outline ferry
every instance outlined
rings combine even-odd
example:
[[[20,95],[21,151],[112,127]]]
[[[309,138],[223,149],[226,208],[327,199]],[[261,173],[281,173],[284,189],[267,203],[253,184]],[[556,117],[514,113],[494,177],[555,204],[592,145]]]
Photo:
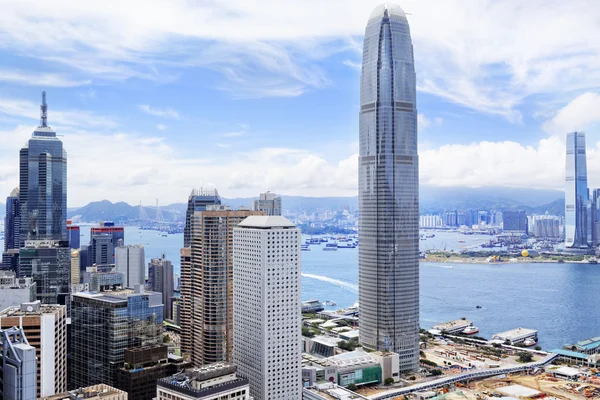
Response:
[[[351,244],[343,245],[339,245],[338,243],[337,248],[354,248],[357,246],[353,243],[349,243]]]
[[[536,345],[537,341],[532,338],[528,338],[524,340],[523,343],[524,346],[529,347]]]
[[[322,249],[325,251],[337,251],[338,247],[337,243],[335,242],[331,243],[327,243],[325,247]]]
[[[472,325],[467,327],[462,331],[463,334],[472,335],[470,334],[475,334],[479,332],[479,329],[475,326]]]

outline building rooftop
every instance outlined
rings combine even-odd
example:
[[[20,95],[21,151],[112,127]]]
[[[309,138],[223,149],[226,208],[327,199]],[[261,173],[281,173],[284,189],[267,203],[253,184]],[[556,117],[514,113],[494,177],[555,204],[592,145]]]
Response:
[[[121,390],[112,387],[105,384],[99,384],[88,387],[69,391],[41,398],[43,400],[71,400],[84,398],[87,400],[110,400],[120,398],[124,398],[125,392]]]
[[[405,13],[402,8],[398,5],[393,3],[386,2],[378,6],[373,10],[369,18],[370,19],[379,18],[383,17],[385,11],[387,10],[389,15],[393,15],[401,17],[406,17]]]
[[[214,394],[224,390],[230,390],[247,385],[249,381],[245,378],[235,377],[237,367],[233,364],[225,362],[220,362],[202,366],[198,368],[191,368],[166,378],[159,379],[156,383],[160,386],[198,397]],[[229,375],[229,379],[224,378]],[[214,379],[216,378],[223,378],[225,379]]]
[[[328,358],[327,360],[330,365],[336,365],[339,367],[347,367],[363,365],[377,364],[374,358],[368,353],[362,350],[356,350],[349,352],[344,353]]]
[[[135,290],[131,289],[121,289],[108,292],[82,292],[74,293],[73,296],[77,296],[102,301],[113,303],[126,302],[129,297],[143,295],[149,295],[162,296],[162,294],[157,292],[149,291],[136,292]]]
[[[597,348],[600,347],[600,336],[592,338],[576,342],[574,345],[569,345],[564,347],[570,347],[572,346],[581,348],[585,350],[592,350]]]
[[[18,306],[12,306],[0,311],[0,317],[6,317],[29,316],[39,315],[46,314],[54,314],[56,311],[67,306],[56,304],[42,304],[38,299],[37,301],[24,303]]]
[[[571,378],[575,378],[583,374],[582,373],[581,371],[575,368],[565,366],[561,366],[561,367],[549,369],[546,369],[546,372],[555,373],[570,377]]]
[[[537,330],[525,328],[516,328],[511,330],[495,334],[493,337],[499,337],[506,338],[510,339],[529,335],[537,334]]]
[[[317,385],[313,387],[307,387],[303,388],[303,392],[307,392],[316,397],[326,400],[367,400],[368,398],[349,390],[339,386],[333,383],[322,383]]]
[[[519,398],[531,398],[538,397],[543,394],[538,391],[524,386],[518,385],[510,385],[508,386],[495,388],[495,390],[502,394]]]
[[[262,228],[285,227],[295,227],[295,224],[294,224],[286,218],[282,216],[249,216],[237,225],[240,227],[253,228]]]
[[[442,330],[454,329],[471,325],[471,321],[465,320],[459,319],[461,320],[456,320],[442,323],[434,325],[433,328],[439,330],[444,331]]]
[[[587,359],[588,355],[583,353],[568,350],[562,349],[555,349],[550,351],[550,353],[555,353],[559,355],[565,356],[573,358],[577,358],[583,360]]]

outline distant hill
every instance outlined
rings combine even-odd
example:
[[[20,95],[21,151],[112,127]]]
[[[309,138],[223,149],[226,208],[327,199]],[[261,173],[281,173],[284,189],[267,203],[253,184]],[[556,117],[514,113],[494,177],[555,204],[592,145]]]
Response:
[[[497,187],[463,188],[451,188],[422,186],[420,192],[420,201],[421,213],[440,213],[445,210],[464,209],[492,210],[523,209],[530,213],[542,214],[547,211],[551,214],[558,215],[564,215],[564,193],[560,191],[523,188]],[[81,221],[91,222],[105,220],[112,220],[116,222],[124,220],[134,220],[139,218],[139,206],[133,206],[123,202],[113,203],[107,200],[90,203],[84,207],[68,210],[68,217],[72,218],[78,215]],[[321,209],[337,210],[343,208],[354,210],[358,209],[358,197],[310,197],[282,195],[283,208],[292,212],[304,211],[311,213]],[[184,220],[187,203],[174,203],[160,207],[163,220],[168,221]],[[246,198],[223,198],[222,202],[234,208],[245,207],[251,207],[253,201],[256,197]],[[154,219],[156,215],[156,207],[143,207],[146,214],[150,219]]]

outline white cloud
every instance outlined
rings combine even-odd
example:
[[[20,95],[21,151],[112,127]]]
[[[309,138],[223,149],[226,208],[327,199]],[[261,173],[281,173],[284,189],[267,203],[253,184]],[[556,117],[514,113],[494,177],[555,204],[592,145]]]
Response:
[[[245,135],[245,131],[238,131],[234,132],[228,132],[221,135],[226,138],[236,137],[240,137],[244,135]]]
[[[162,131],[167,129],[167,126],[163,124],[157,124],[156,127],[157,130]]]
[[[48,87],[75,87],[90,84],[92,80],[86,80],[76,81],[60,74],[26,72],[18,70],[0,70],[0,82],[3,82],[22,85]]]
[[[216,143],[216,146],[223,148],[230,148],[232,145],[231,144],[221,143]]]
[[[419,130],[422,131],[427,129],[428,127],[433,126],[441,126],[443,122],[443,119],[439,117],[436,117],[432,120],[428,119],[424,114],[420,113],[419,113],[417,118],[418,126]]]
[[[345,60],[344,59],[343,64],[351,68],[359,70],[362,68],[362,64],[361,63],[349,60]]]
[[[581,131],[586,129],[595,123],[600,122],[600,94],[592,92],[587,92],[580,95],[574,99],[565,106],[556,112],[554,116],[543,124],[543,128],[546,132],[554,134],[565,134],[568,132]]]
[[[143,105],[138,105],[138,109],[147,114],[159,117],[179,119],[180,117],[179,113],[171,108],[167,107],[163,108],[157,107],[153,107],[149,105],[141,104]]]

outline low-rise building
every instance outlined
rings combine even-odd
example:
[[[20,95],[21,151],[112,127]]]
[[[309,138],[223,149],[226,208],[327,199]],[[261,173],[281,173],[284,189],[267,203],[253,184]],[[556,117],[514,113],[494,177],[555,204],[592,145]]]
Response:
[[[221,362],[203,366],[199,368],[188,369],[182,372],[166,378],[159,379],[157,383],[156,400],[221,400],[225,399],[238,400],[251,400],[248,379],[237,376],[237,367],[231,363]]]
[[[312,385],[308,387],[304,387],[302,395],[303,400],[365,400],[369,399],[366,397],[332,383],[321,383],[323,384]]]
[[[22,303],[35,301],[36,297],[36,283],[29,277],[21,278],[17,278],[15,273],[11,271],[0,271],[0,310],[3,310],[8,307],[20,305]]]
[[[438,324],[433,326],[432,329],[437,330],[441,332],[447,332],[448,334],[452,334],[461,333],[463,330],[472,325],[471,321],[461,319],[460,320],[456,320]]]
[[[532,339],[537,342],[538,337],[537,334],[537,330],[530,329],[524,328],[517,328],[504,332],[498,333],[492,336],[492,340],[502,341],[504,342],[509,341],[511,345],[513,345],[525,342],[528,339]]]
[[[43,397],[40,400],[77,400],[81,399],[92,400],[128,400],[128,393],[105,384],[98,384],[87,387],[64,392],[49,396]]]
[[[588,339],[576,342],[576,343],[564,346],[563,349],[586,354],[593,354],[600,353],[600,336]]]
[[[153,398],[156,394],[157,383],[158,379],[164,378],[175,374],[186,368],[190,368],[192,365],[190,361],[186,361],[182,357],[169,354],[167,345],[154,345],[125,350],[125,355],[124,366],[117,373],[117,378],[116,387],[127,392],[129,396],[129,400],[144,400]]]
[[[388,376],[397,380],[398,375],[399,361],[397,353],[395,361],[392,356],[388,357],[387,354],[382,353],[375,357],[373,355],[362,350],[356,350],[351,352],[347,352],[326,358],[320,358],[307,355],[303,357],[302,375],[304,384],[310,386],[322,381],[329,381],[345,387],[353,383],[358,386],[381,383],[383,379],[382,371],[385,369]]]

